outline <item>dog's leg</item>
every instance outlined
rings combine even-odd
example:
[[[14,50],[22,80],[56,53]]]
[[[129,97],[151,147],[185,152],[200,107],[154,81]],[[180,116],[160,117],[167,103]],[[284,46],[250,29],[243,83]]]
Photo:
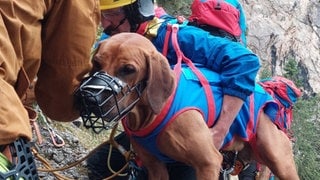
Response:
[[[290,141],[285,134],[285,133],[278,129],[271,121],[265,113],[261,113],[257,128],[257,146],[256,148],[261,158],[264,162],[277,177],[283,180],[295,180],[299,179],[295,165],[294,159],[293,157],[292,146]]]
[[[167,169],[164,163],[163,163],[154,156],[151,154],[138,144],[135,142],[133,141],[131,142],[134,150],[137,154],[139,158],[142,162],[143,166],[147,169],[148,173],[148,179],[151,180],[169,180],[169,177]]]
[[[222,156],[218,150],[214,146],[211,134],[201,114],[197,111],[193,110],[190,110],[180,115],[168,125],[160,135],[157,142],[161,151],[168,156],[178,161],[191,165],[196,171],[197,179],[202,180],[209,180],[218,179],[219,175],[220,168],[222,161]]]

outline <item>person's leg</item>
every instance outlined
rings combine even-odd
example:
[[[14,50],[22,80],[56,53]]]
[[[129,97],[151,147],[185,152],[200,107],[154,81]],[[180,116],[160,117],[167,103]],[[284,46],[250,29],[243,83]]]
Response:
[[[107,177],[113,175],[108,168],[107,163],[107,159],[110,147],[108,143],[106,145],[100,148],[93,154],[87,159],[88,176],[90,180],[99,180]],[[170,179],[175,180],[183,179],[184,180],[196,180],[195,174],[195,170],[191,167],[187,165],[180,163],[171,163],[167,165],[169,173]],[[118,171],[125,165],[126,161],[121,153],[116,149],[112,149],[112,153],[110,163],[114,171]],[[127,150],[130,148],[130,142],[128,138],[125,133],[121,133],[121,134],[114,138],[120,144]],[[142,180],[147,179],[147,173],[145,169],[143,169],[136,174],[136,179]],[[129,178],[128,176],[122,177],[119,176],[113,179],[120,180],[125,180]]]
[[[257,172],[257,169],[256,162],[253,162],[249,164],[246,168],[242,170],[238,176],[239,180],[255,180]]]
[[[107,159],[109,154],[110,144],[105,144],[107,145],[101,147],[101,148],[97,149],[97,151],[88,158],[87,163],[88,172],[88,176],[90,180],[97,180],[106,178],[112,175],[113,173],[109,170],[108,165]],[[123,155],[116,149],[112,149],[112,153],[110,159],[110,165],[113,170],[116,171],[120,170],[126,163],[126,161]],[[128,150],[130,147],[130,143],[129,139],[126,135],[125,133],[122,133],[114,139],[126,149]],[[128,179],[127,175],[126,177],[117,176],[117,177],[113,179],[122,180]],[[128,171],[124,172],[125,173]]]
[[[171,164],[167,164],[167,168],[169,173],[169,176],[170,180],[196,180],[196,173],[194,168],[185,164],[181,163],[169,163]]]

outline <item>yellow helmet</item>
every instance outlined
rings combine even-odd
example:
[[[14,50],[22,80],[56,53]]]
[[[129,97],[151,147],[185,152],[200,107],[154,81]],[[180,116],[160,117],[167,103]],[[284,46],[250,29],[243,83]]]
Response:
[[[137,0],[100,0],[100,10],[104,10],[116,8],[131,4],[135,2]]]

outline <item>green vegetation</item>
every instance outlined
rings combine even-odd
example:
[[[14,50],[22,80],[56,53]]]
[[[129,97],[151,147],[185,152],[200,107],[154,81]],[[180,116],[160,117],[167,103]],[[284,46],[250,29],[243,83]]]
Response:
[[[191,5],[192,0],[175,0],[171,1],[163,0],[157,0],[158,5],[165,8],[164,9],[170,14],[173,15],[182,15],[186,17],[188,17],[191,12],[190,7],[190,3]]]
[[[260,75],[260,79],[263,79],[268,78],[272,76],[271,71],[265,68],[263,70],[262,68],[259,74]]]
[[[319,139],[320,131],[320,122],[318,118],[320,114],[320,106],[319,108],[320,97],[318,96],[305,100],[301,100],[297,102],[294,111],[294,119],[292,129],[294,133],[295,142],[294,145],[294,151],[296,163],[300,178],[303,180],[309,180],[318,179],[320,176],[320,143]]]
[[[284,77],[288,78],[289,79],[293,80],[298,87],[303,85],[302,84],[302,83],[300,79],[299,78],[299,73],[298,64],[294,58],[289,58],[285,64],[284,69],[283,67],[284,73]]]
[[[295,105],[294,110],[294,118],[292,126],[292,129],[294,137],[294,151],[295,159],[299,175],[302,180],[309,180],[318,179],[320,176],[320,143],[319,139],[320,131],[320,122],[319,118],[320,114],[320,97],[319,95],[315,97],[310,97],[304,100],[300,99]],[[295,59],[291,58],[285,63],[284,70],[284,76],[289,79],[295,82],[298,87],[302,85],[302,84],[299,78],[299,68],[297,63]],[[261,74],[260,76],[265,78],[268,77],[268,72],[270,71],[263,69],[265,70],[261,70]]]

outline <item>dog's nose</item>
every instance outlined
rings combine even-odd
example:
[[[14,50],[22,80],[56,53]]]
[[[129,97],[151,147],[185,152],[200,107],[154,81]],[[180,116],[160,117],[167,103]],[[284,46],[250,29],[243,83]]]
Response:
[[[120,86],[114,78],[103,72],[97,72],[91,76],[84,79],[75,94],[76,102],[76,106],[79,110],[83,112],[84,111],[88,113],[92,113],[98,117],[103,117],[104,115],[104,111],[103,113],[102,108],[108,101],[108,100],[121,91],[124,83],[120,82]]]
[[[103,108],[106,103],[111,96],[113,96],[113,92],[111,88],[105,86],[97,85],[87,85],[89,86],[84,86],[75,93],[76,99],[76,106],[80,111],[82,115],[84,113],[88,115],[93,114],[97,117],[101,117],[105,116],[105,111]]]

